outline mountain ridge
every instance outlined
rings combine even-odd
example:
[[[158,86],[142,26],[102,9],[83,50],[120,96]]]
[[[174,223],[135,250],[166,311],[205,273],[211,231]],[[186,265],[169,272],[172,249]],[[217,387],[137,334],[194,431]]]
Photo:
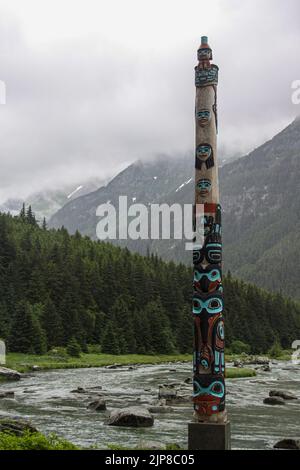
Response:
[[[299,265],[300,242],[296,234],[300,227],[296,216],[300,211],[300,197],[298,188],[300,175],[300,119],[295,119],[292,123],[271,139],[245,156],[223,165],[219,170],[221,199],[223,211],[223,230],[224,268],[240,278],[271,290],[283,291],[286,295],[300,299],[300,290],[297,280],[300,276]],[[165,159],[152,162],[132,164],[111,181],[106,187],[70,202],[57,212],[50,220],[50,227],[58,228],[63,225],[73,234],[76,230],[95,239],[97,222],[96,209],[98,205],[109,201],[118,208],[118,195],[126,195],[137,203],[149,204],[153,203],[186,204],[193,202],[194,180],[194,165],[193,156],[183,158]],[[145,255],[149,251],[156,253],[164,259],[190,264],[191,260],[191,253],[184,250],[184,241],[173,240],[145,241],[121,240],[113,242]],[[286,259],[295,259],[297,265],[290,269]],[[274,250],[283,254],[281,258],[274,256]],[[271,277],[275,271],[277,279]]]

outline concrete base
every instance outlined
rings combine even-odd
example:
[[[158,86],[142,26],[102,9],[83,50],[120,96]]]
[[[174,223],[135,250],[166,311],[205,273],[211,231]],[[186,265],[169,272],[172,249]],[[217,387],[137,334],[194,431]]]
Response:
[[[231,446],[231,440],[230,421],[224,424],[204,423],[192,422],[188,424],[188,450],[230,450]]]

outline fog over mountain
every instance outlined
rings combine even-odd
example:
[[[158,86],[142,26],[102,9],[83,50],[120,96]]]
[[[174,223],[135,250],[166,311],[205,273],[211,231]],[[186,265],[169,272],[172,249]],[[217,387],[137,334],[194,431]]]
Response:
[[[299,113],[299,107],[291,103],[292,81],[299,79],[300,32],[299,28],[300,4],[298,0],[251,0],[203,1],[151,0],[125,2],[118,0],[43,1],[29,0],[22,2],[14,0],[0,0],[0,79],[6,83],[6,105],[0,105],[0,202],[10,197],[23,197],[43,189],[54,189],[96,176],[101,179],[114,175],[137,159],[144,161],[162,153],[172,157],[192,150],[194,141],[194,66],[201,35],[206,34],[213,49],[215,62],[220,66],[219,102],[220,124],[219,144],[225,155],[243,154],[273,136]]]
[[[222,208],[222,226],[224,250],[224,269],[231,270],[234,275],[257,284],[265,289],[281,291],[294,298],[300,298],[299,280],[300,274],[300,224],[299,220],[300,206],[299,182],[300,176],[300,119],[297,119],[273,138],[247,155],[222,166],[219,173],[220,179],[220,193]],[[73,233],[77,230],[84,234],[96,239],[96,228],[100,218],[96,216],[97,206],[109,202],[118,209],[119,195],[128,195],[128,204],[137,203],[146,205],[167,203],[192,204],[194,195],[194,167],[192,158],[186,155],[176,159],[168,159],[164,157],[150,163],[137,162],[116,176],[108,185],[68,203],[54,215],[50,221],[50,226],[56,228],[63,226]],[[172,238],[167,240],[116,240],[111,242],[145,255],[149,252],[156,253],[165,259],[190,264],[192,257],[191,252],[185,250],[185,241]]]

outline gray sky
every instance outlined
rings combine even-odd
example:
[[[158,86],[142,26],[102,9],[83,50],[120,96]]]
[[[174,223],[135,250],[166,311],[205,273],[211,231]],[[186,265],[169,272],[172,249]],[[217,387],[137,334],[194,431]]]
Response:
[[[300,0],[128,0],[0,0],[0,79],[6,83],[7,90],[6,105],[0,105],[0,201],[9,196],[24,196],[28,192],[50,186],[56,188],[64,182],[79,182],[89,177],[112,175],[136,159],[145,159],[160,153],[176,154],[192,150],[194,141],[194,68],[201,35],[207,35],[214,52],[214,60],[220,67],[219,104],[219,148],[230,154],[234,152],[246,152],[270,138],[300,114],[300,107],[291,103],[291,82],[300,78]]]

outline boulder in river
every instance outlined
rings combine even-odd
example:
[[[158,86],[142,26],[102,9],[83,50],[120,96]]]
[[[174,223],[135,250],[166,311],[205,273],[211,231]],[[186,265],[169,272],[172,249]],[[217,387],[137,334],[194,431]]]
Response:
[[[87,408],[96,411],[105,411],[106,409],[106,404],[104,400],[102,399],[98,399],[88,404]]]
[[[139,407],[128,407],[130,408],[125,408],[112,411],[109,417],[106,422],[106,424],[115,426],[138,427],[149,427],[153,426],[154,422],[154,418],[148,410],[147,408]]]
[[[89,393],[82,387],[77,387],[77,389],[72,390],[71,393],[75,393],[82,394]]]
[[[285,405],[285,402],[283,398],[276,396],[271,396],[273,397],[268,397],[264,399],[263,403],[265,404],[272,405]]]
[[[14,434],[18,436],[20,436],[24,434],[24,432],[28,432],[34,433],[38,432],[37,430],[30,422],[23,419],[0,416],[0,432],[9,432]]]
[[[159,386],[159,390],[158,397],[159,399],[163,398],[164,399],[175,399],[177,395],[177,392],[175,388],[174,387],[166,386]]]
[[[244,363],[240,360],[235,360],[233,364],[234,367],[240,368],[244,367]]]
[[[300,440],[292,439],[283,439],[275,444],[273,447],[276,449],[285,449],[296,450],[300,450]]]
[[[174,397],[170,398],[166,398],[166,405],[179,405],[191,402],[192,398],[191,395],[177,395]]]
[[[152,406],[148,408],[148,410],[149,412],[155,414],[165,413],[169,413],[173,412],[173,408],[169,406]]]
[[[269,365],[270,359],[268,357],[260,356],[256,356],[254,359],[254,364],[263,365]]]
[[[15,394],[15,392],[13,391],[3,391],[5,392],[0,392],[0,399],[3,398],[14,398]]]
[[[280,397],[284,399],[285,400],[297,400],[298,398],[297,396],[290,392],[287,392],[279,390],[272,390],[269,392],[269,396],[272,397]]]
[[[0,367],[0,378],[4,378],[6,380],[20,380],[21,378],[21,374],[18,372],[14,370],[4,367]]]

